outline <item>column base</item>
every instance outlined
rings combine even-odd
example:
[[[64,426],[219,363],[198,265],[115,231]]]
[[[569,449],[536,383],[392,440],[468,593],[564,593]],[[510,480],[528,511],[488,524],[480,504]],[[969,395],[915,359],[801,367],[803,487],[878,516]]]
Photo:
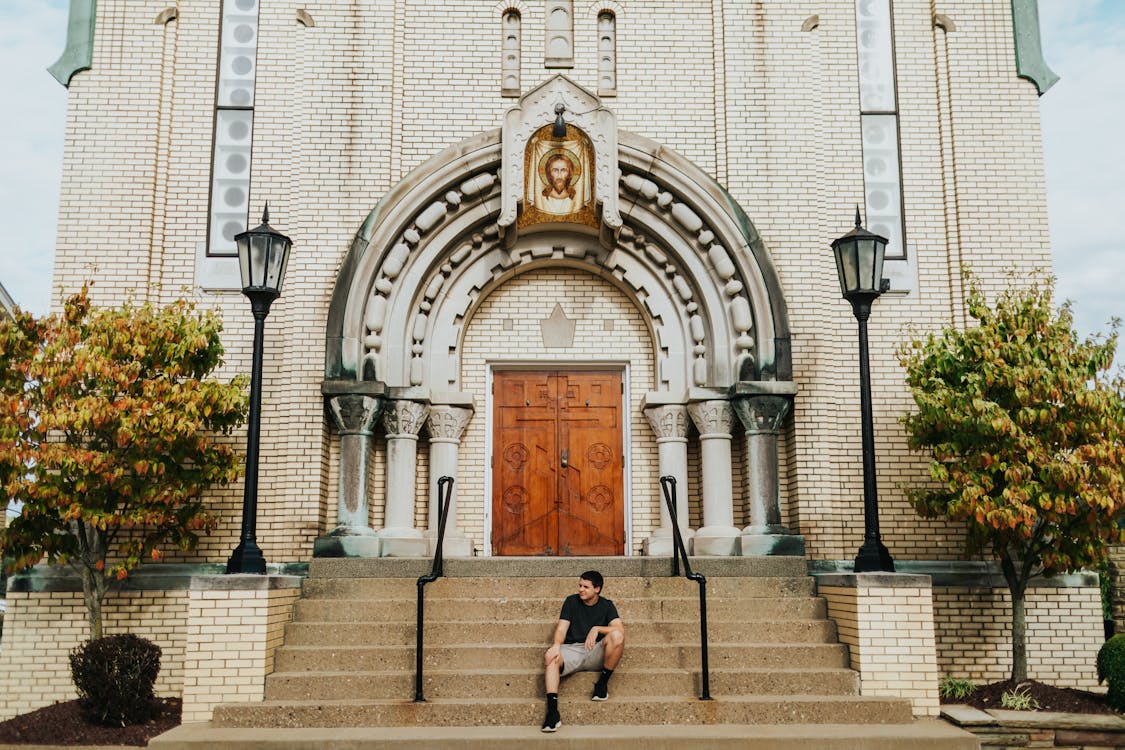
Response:
[[[421,531],[411,528],[399,527],[401,528],[386,528],[379,531],[377,535],[381,543],[380,550],[380,557],[426,557],[429,546]]]
[[[805,540],[804,535],[783,534],[770,534],[748,533],[744,532],[741,536],[741,556],[797,556],[802,557],[806,555]]]
[[[671,527],[658,527],[649,537],[642,542],[642,554],[646,556],[659,557],[670,557],[674,555],[675,550],[673,533]],[[692,529],[685,529],[680,532],[689,554],[692,553],[694,533]]]
[[[734,527],[703,527],[696,531],[692,546],[692,554],[696,556],[738,556],[740,552],[740,530]]]
[[[473,541],[458,530],[454,531],[447,529],[443,545],[443,558],[460,557],[473,557]],[[427,545],[427,556],[432,557],[436,550],[436,540],[437,534],[436,530],[428,530],[423,534]]]
[[[345,526],[339,526],[327,535],[317,538],[314,542],[313,557],[337,558],[342,557],[375,558],[380,556],[381,543],[375,532],[370,529]]]

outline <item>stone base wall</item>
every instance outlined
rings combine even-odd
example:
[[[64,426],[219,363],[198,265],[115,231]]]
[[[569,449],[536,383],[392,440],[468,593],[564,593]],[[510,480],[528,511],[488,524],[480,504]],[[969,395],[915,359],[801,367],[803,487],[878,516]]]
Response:
[[[1096,655],[1104,639],[1100,592],[1094,576],[1094,583],[1082,586],[1044,586],[1029,588],[1027,595],[1028,670],[1030,678],[1065,687],[1093,688],[1097,685],[1095,669]],[[1006,587],[935,586],[933,596],[939,670],[942,675],[970,679],[981,684],[1008,679],[1011,667],[1011,599]]]
[[[300,596],[299,579],[285,576],[238,576],[193,578],[188,600],[188,627],[183,688],[183,722],[208,721],[215,706],[223,703],[248,702],[264,699],[264,678],[273,671],[275,650],[282,644],[285,624],[290,621],[293,604]]]
[[[935,716],[939,713],[937,660],[935,652],[934,619],[929,576],[881,574],[828,574],[818,578],[818,593],[827,600],[829,617],[837,623],[839,641],[849,646],[851,668],[859,672],[861,695],[908,698],[916,716]]]
[[[266,674],[273,672],[273,656],[300,591],[300,577],[292,575],[242,576],[213,575],[189,576],[169,565],[133,574],[126,583],[142,589],[110,592],[103,603],[103,632],[108,635],[128,632],[151,640],[162,648],[161,667],[154,690],[163,697],[183,697],[183,721],[206,721],[217,703],[262,699]],[[86,612],[77,578],[51,568],[38,568],[15,579],[14,589],[7,592],[7,612],[0,650],[0,721],[77,696],[71,677],[68,654],[89,637]]]
[[[0,654],[0,721],[60,701],[74,700],[77,696],[71,677],[68,655],[71,650],[89,638],[87,617],[81,591],[55,591],[42,593],[11,592],[7,593],[7,610]],[[151,640],[162,648],[161,668],[155,687],[157,694],[163,696],[179,696],[184,680],[184,654],[188,623],[188,591],[123,591],[109,594],[103,603],[103,632],[108,635],[128,632]]]

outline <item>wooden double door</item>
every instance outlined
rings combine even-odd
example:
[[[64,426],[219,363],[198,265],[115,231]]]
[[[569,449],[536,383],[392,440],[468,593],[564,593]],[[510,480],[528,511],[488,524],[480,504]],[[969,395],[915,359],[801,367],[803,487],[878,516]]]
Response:
[[[624,554],[623,442],[622,421],[622,373],[618,371],[496,371],[494,378],[494,436],[492,480],[492,550],[494,555],[546,555],[569,556]]]

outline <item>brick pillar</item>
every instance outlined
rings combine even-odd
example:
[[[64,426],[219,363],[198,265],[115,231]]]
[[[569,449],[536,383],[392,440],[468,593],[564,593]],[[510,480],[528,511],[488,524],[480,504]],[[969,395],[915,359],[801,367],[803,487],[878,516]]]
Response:
[[[849,647],[851,667],[859,673],[862,695],[910,699],[915,716],[935,716],[939,714],[938,674],[931,583],[930,576],[887,573],[857,574],[831,574],[817,576],[818,593],[827,600],[829,617],[837,623],[839,641]]]
[[[274,653],[283,642],[284,626],[291,618],[292,605],[300,596],[300,578],[293,576],[264,575],[192,576],[189,593],[187,642],[185,647],[182,714],[183,722],[209,721],[215,706],[224,703],[261,701],[264,697],[266,675],[273,673]]]

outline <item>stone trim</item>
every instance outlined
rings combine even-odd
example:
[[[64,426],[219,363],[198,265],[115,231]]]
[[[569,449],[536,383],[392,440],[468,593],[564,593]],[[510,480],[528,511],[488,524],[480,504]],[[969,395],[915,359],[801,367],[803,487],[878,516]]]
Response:
[[[128,577],[110,589],[109,598],[117,591],[174,591],[191,589],[195,580],[200,577],[241,578],[246,576],[224,576],[225,563],[160,563],[144,565],[130,573]],[[68,567],[40,564],[24,572],[9,577],[7,591],[21,593],[82,592],[81,578]],[[278,578],[299,580],[307,575],[308,562],[287,562],[283,563],[267,563],[267,576],[250,576],[257,580]]]
[[[895,559],[895,567],[897,572],[931,577],[933,587],[999,588],[1007,590],[1007,585],[997,561],[932,561]],[[1049,577],[1032,578],[1028,588],[1075,588],[1099,586],[1098,574],[1092,571]],[[808,560],[809,573],[819,580],[831,574],[852,574],[854,561]]]

